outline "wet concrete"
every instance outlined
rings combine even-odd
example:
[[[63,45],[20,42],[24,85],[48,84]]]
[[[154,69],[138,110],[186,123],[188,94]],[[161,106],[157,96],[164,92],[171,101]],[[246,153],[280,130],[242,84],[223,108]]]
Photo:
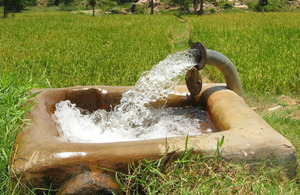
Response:
[[[169,148],[168,153],[184,151],[186,137],[178,137],[168,138],[166,143],[165,138],[140,141],[108,143],[75,143],[63,141],[58,132],[56,123],[52,116],[55,109],[55,104],[64,100],[68,100],[91,112],[100,109],[110,110],[114,106],[118,104],[124,91],[131,87],[86,86],[78,87],[55,89],[36,89],[31,92],[43,91],[31,100],[36,102],[28,116],[32,122],[22,131],[17,136],[11,161],[13,177],[20,177],[23,184],[30,181],[33,186],[48,188],[51,183],[53,189],[60,189],[59,194],[84,194],[84,191],[101,192],[117,192],[118,187],[113,178],[114,172],[104,171],[98,167],[122,172],[129,163],[143,159],[158,159]],[[225,141],[222,150],[221,157],[238,162],[253,162],[269,160],[277,164],[283,164],[291,178],[295,176],[296,166],[295,148],[286,138],[273,129],[247,105],[239,95],[225,88],[225,84],[204,84],[201,93],[196,96],[191,96],[185,86],[177,86],[169,98],[166,106],[176,107],[193,106],[204,106],[218,132],[210,134],[194,136],[189,137],[188,147],[193,146],[195,152],[205,155],[214,155],[217,148],[217,143],[224,135]],[[157,101],[150,106],[159,107],[163,102]]]

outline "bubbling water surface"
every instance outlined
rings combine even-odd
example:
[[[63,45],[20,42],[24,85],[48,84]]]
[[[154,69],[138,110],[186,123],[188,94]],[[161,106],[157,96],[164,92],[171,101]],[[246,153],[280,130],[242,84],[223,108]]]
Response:
[[[145,72],[131,89],[123,93],[120,103],[110,112],[100,109],[90,114],[83,114],[80,109],[74,104],[67,100],[56,104],[56,109],[54,113],[54,117],[57,122],[59,131],[65,141],[88,143],[98,143],[122,141],[128,141],[170,137],[186,135],[197,135],[202,134],[201,130],[201,124],[205,118],[205,112],[197,108],[167,108],[153,109],[146,107],[146,105],[159,99],[165,101],[182,76],[190,68],[196,64],[194,55],[197,50],[188,50],[170,55],[167,58],[156,65],[149,71]],[[210,132],[211,128],[202,131]]]

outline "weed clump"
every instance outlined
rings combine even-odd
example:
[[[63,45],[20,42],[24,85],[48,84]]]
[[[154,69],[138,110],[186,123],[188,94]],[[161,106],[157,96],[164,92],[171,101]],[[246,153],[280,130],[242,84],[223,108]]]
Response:
[[[203,156],[193,153],[193,148],[189,148],[179,154],[166,155],[158,160],[144,160],[129,164],[127,173],[116,173],[117,182],[120,186],[122,191],[127,194],[202,194],[211,193],[234,194],[263,194],[272,192],[276,193],[283,193],[287,192],[292,194],[297,192],[297,179],[289,180],[282,171],[282,167],[272,167],[268,166],[268,162],[250,164],[236,164],[232,162],[228,162],[217,156]],[[256,167],[255,173],[252,167]]]

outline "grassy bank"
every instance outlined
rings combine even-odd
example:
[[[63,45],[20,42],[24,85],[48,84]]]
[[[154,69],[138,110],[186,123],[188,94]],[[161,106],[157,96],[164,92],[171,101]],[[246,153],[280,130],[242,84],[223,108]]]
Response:
[[[171,53],[189,47],[189,42],[199,41],[204,42],[207,48],[221,52],[230,58],[236,65],[240,74],[245,90],[245,98],[248,104],[260,114],[270,125],[290,139],[296,148],[299,160],[300,133],[299,128],[299,104],[290,104],[280,99],[281,95],[288,95],[295,100],[299,100],[299,56],[299,13],[268,13],[263,15],[255,13],[219,14],[201,17],[187,16],[180,20],[173,16],[163,15],[145,16],[131,15],[127,16],[115,15],[91,18],[87,16],[60,12],[40,13],[36,12],[17,14],[7,20],[0,19],[0,135],[1,141],[0,188],[0,194],[15,193],[14,188],[10,179],[10,172],[9,161],[16,132],[22,128],[21,124],[25,111],[23,105],[27,98],[23,98],[28,90],[33,87],[63,87],[81,85],[133,85],[140,75]],[[288,181],[279,177],[280,169],[261,169],[257,175],[251,176],[247,168],[239,165],[225,164],[220,158],[212,161],[195,156],[189,156],[189,160],[179,166],[175,162],[162,167],[156,162],[142,162],[132,177],[149,175],[149,180],[142,184],[155,192],[163,182],[167,183],[161,192],[177,194],[182,193],[208,192],[223,193],[257,193],[294,194],[299,186],[295,180]],[[212,80],[221,81],[221,77],[218,71],[207,66],[205,72]],[[129,182],[124,175],[124,190],[133,189]],[[158,168],[164,177],[147,172]],[[268,111],[268,108],[281,105],[280,109],[275,112]],[[229,172],[222,168],[230,166]],[[202,170],[204,174],[194,174]],[[227,177],[222,172],[233,175]]]
[[[25,105],[29,97],[30,96],[26,96],[27,92],[32,88],[37,86],[37,81],[30,80],[30,75],[28,78],[17,83],[18,78],[15,74],[5,75],[1,74],[0,79],[0,141],[1,139],[0,146],[0,194],[19,194],[18,184],[14,185],[11,180],[10,160],[11,156],[12,149],[16,134],[23,128],[25,123],[28,122],[23,118],[32,105]]]

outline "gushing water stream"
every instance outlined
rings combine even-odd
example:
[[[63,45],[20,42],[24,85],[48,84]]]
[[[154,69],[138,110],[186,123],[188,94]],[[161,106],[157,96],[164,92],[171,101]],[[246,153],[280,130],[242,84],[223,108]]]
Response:
[[[197,135],[202,134],[200,124],[206,113],[198,108],[167,108],[153,109],[146,107],[146,105],[159,99],[165,100],[179,81],[182,75],[186,73],[188,69],[195,65],[194,50],[188,50],[170,55],[164,60],[155,66],[149,71],[145,72],[131,89],[123,94],[120,104],[115,107],[112,111],[108,112],[105,110],[100,109],[90,114],[82,114],[81,110],[69,101],[63,101],[57,104],[54,116],[57,122],[59,130],[62,136],[66,141],[77,142],[101,143],[106,142],[127,141],[149,139],[179,136],[186,135]],[[205,130],[210,132],[210,129]]]

